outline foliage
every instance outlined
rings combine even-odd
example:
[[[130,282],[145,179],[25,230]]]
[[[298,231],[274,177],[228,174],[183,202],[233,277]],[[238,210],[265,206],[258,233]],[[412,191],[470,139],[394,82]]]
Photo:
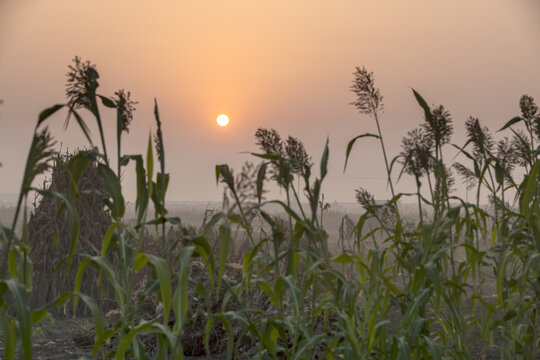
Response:
[[[128,130],[134,104],[123,91],[115,99],[98,94],[98,73],[94,66],[77,58],[68,75],[68,103],[47,108],[39,116],[25,171],[12,228],[0,227],[2,246],[2,279],[0,283],[0,326],[4,337],[4,358],[32,359],[32,327],[47,318],[49,311],[72,300],[75,309],[82,301],[92,311],[94,342],[87,358],[175,358],[222,355],[228,358],[361,359],[470,358],[492,350],[495,341],[501,358],[534,358],[540,352],[540,164],[534,144],[538,119],[532,98],[521,98],[522,115],[505,124],[515,139],[494,143],[476,119],[468,121],[469,138],[465,146],[454,145],[473,166],[457,165],[458,172],[474,179],[478,191],[475,205],[452,195],[450,166],[443,161],[443,147],[450,144],[453,127],[449,113],[441,106],[432,109],[417,91],[412,92],[425,114],[424,122],[403,140],[403,151],[389,164],[378,120],[383,98],[374,85],[373,74],[357,67],[353,89],[358,98],[354,106],[375,119],[379,135],[363,134],[350,141],[345,155],[348,160],[355,141],[364,137],[380,138],[393,198],[381,205],[365,190],[357,191],[357,199],[366,210],[355,226],[355,246],[332,255],[328,248],[328,235],[322,225],[322,185],[328,171],[329,146],[327,141],[317,172],[301,141],[290,137],[285,143],[275,130],[259,129],[255,135],[262,152],[254,155],[262,163],[246,165],[237,177],[226,164],[216,165],[216,181],[224,183],[232,205],[212,215],[199,232],[188,231],[177,218],[169,217],[164,200],[170,179],[165,170],[165,153],[158,107],[155,102],[156,136],[149,138],[144,154],[126,155],[120,151],[121,136]],[[70,264],[75,256],[80,259],[73,288],[40,308],[29,308],[32,272],[31,250],[28,246],[26,203],[35,177],[48,169],[53,141],[43,124],[64,106],[90,141],[85,120],[76,111],[86,107],[98,124],[102,144],[69,160],[70,186],[75,190],[67,195],[52,193],[63,202],[58,211],[67,213],[72,229],[72,245],[78,241],[79,217],[73,204],[83,170],[94,162],[104,185],[99,194],[112,219],[97,255],[68,252],[63,262]],[[402,173],[416,178],[420,221],[408,227],[397,205],[403,194],[394,193],[391,170],[395,163],[403,166]],[[100,274],[94,281],[112,288],[118,316],[107,325],[95,299],[81,292],[81,282],[89,266]],[[117,111],[117,172],[109,165],[98,102]],[[136,221],[124,221],[126,205],[121,183],[122,168],[134,165],[137,183]],[[230,250],[238,237],[246,237],[250,242],[240,265],[228,264]],[[526,174],[520,182],[512,178],[512,170],[521,165],[510,150],[518,140],[522,147]],[[265,200],[262,193],[270,180],[284,189],[285,200]],[[496,206],[493,212],[479,207],[481,188],[487,189]],[[146,242],[148,228],[153,228],[160,240],[160,250],[151,251]],[[267,211],[269,205],[278,205],[286,215],[285,221]],[[180,230],[167,237],[165,225],[175,225]],[[494,284],[495,298],[483,289],[490,281]],[[16,313],[6,310],[10,297],[15,300]],[[15,226],[21,210],[23,219],[20,235]],[[514,193],[515,206],[507,204],[506,193]],[[265,224],[260,230],[253,227],[254,216]],[[476,339],[479,353],[473,353],[471,339]],[[523,121],[526,133],[513,128]],[[421,178],[428,182],[428,190],[422,190]],[[422,205],[430,210],[424,217]]]

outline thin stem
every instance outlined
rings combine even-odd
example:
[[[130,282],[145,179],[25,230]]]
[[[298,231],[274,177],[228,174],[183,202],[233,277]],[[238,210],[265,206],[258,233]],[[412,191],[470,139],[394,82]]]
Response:
[[[423,225],[422,207],[421,204],[421,196],[420,194],[421,184],[418,177],[416,177],[417,191],[418,211],[419,209],[420,224]]]
[[[389,166],[386,152],[382,134],[379,122],[377,110],[373,109],[373,113],[376,123],[383,154],[386,168],[387,172],[388,181],[391,191],[393,199],[395,197],[395,193],[392,182],[391,177],[390,167]]]
[[[22,203],[23,198],[25,195],[24,190],[22,187],[21,189],[14,217],[12,223],[10,234],[6,247],[4,250],[3,258],[0,270],[0,276],[4,277],[4,275],[7,270],[8,257],[15,233],[15,229]]]

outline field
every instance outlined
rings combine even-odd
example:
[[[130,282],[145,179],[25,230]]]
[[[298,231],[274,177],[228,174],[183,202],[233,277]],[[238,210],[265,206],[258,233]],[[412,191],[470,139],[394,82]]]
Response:
[[[48,107],[39,116],[16,206],[4,214],[12,223],[0,227],[1,248],[0,321],[4,358],[92,358],[181,359],[185,358],[272,359],[540,359],[540,150],[540,112],[533,99],[525,95],[519,101],[520,115],[500,126],[508,137],[498,140],[473,117],[466,121],[468,139],[461,147],[452,143],[453,123],[443,106],[429,106],[415,90],[412,94],[425,114],[422,124],[403,138],[401,153],[389,159],[381,133],[356,135],[347,145],[347,163],[355,143],[369,136],[380,142],[388,177],[389,199],[377,202],[367,189],[358,188],[355,205],[326,204],[323,193],[329,154],[328,142],[317,167],[298,138],[283,139],[275,130],[258,129],[255,135],[260,152],[252,155],[255,161],[236,171],[223,164],[215,165],[216,181],[225,184],[224,203],[180,209],[166,201],[167,187],[174,181],[167,173],[159,109],[155,103],[156,132],[140,155],[123,155],[120,141],[132,118],[133,104],[125,91],[109,97],[98,94],[96,67],[77,58],[68,75],[68,103]],[[43,124],[63,108],[89,138],[80,109],[88,110],[100,129],[100,146],[73,154],[56,154],[51,134]],[[354,104],[361,113],[378,124],[383,100],[370,72],[357,67],[352,90],[359,97]],[[116,157],[113,164],[102,129],[101,112],[105,109],[117,112]],[[122,169],[133,165],[138,188],[134,207],[128,206],[122,191]],[[456,174],[465,179],[477,195],[470,203],[453,195]],[[396,176],[411,176],[416,180],[417,192],[409,195],[396,192]],[[444,149],[453,145],[462,153],[461,162],[447,163]],[[52,180],[46,188],[33,187],[36,177],[50,171]],[[282,199],[266,199],[269,184],[281,188]],[[37,193],[40,202],[32,209],[29,204]]]
[[[92,318],[83,316],[74,318],[70,316],[50,316],[34,326],[33,333],[33,341],[34,357],[41,359],[60,359],[73,358],[84,355],[91,351],[95,329],[92,324]],[[354,240],[354,233],[349,233],[345,238],[345,243],[340,237],[340,229],[346,215],[355,224],[364,212],[360,205],[355,203],[341,204],[335,203],[324,214],[324,227],[329,236],[328,245],[332,256],[337,256],[343,253],[343,245],[348,250]],[[220,204],[198,202],[184,203],[178,202],[167,206],[170,215],[182,218],[184,226],[200,228],[204,222],[204,217],[210,212],[217,212]],[[465,341],[472,354],[482,354],[483,358],[490,359],[498,359],[502,349],[499,344],[503,337],[495,335],[493,345],[483,339],[477,331],[472,331],[470,336]],[[482,292],[485,298],[493,298],[497,297],[496,280],[489,274],[484,274],[485,280],[482,286]],[[414,204],[401,206],[401,212],[406,219],[418,219],[418,214],[414,212]],[[8,224],[13,218],[15,207],[7,205],[3,209],[1,223]],[[391,322],[399,322],[403,316],[398,310],[388,312],[387,316]],[[233,257],[231,253],[227,260],[229,265],[242,262],[242,256]],[[128,208],[126,212],[127,223],[135,222],[133,210]],[[275,209],[274,215],[286,219],[286,213]],[[226,268],[224,272],[234,279],[234,268]],[[381,237],[376,235],[377,246],[384,247]],[[109,314],[105,319],[110,322],[113,315]],[[468,311],[465,304],[461,311]],[[233,248],[241,246],[238,242]],[[365,247],[374,247],[371,243]],[[338,271],[342,268],[335,266]],[[200,351],[204,353],[204,346]],[[239,282],[241,277],[236,276]],[[348,229],[354,231],[354,227]],[[201,356],[196,358],[206,358]]]

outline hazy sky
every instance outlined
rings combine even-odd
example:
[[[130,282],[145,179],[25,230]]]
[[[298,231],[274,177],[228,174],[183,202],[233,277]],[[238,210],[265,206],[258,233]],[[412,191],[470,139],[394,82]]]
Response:
[[[375,73],[376,83],[385,97],[385,112],[381,120],[389,151],[392,157],[399,152],[401,138],[422,121],[422,112],[415,102],[409,87],[417,88],[430,104],[444,104],[453,116],[456,128],[453,143],[464,144],[463,124],[470,114],[494,130],[519,113],[518,98],[526,92],[540,102],[540,2],[536,0],[422,0],[318,1],[314,0],[238,1],[144,1],[0,0],[0,100],[0,163],[0,193],[17,193],[34,125],[41,110],[53,104],[65,102],[66,67],[76,55],[95,63],[101,76],[99,92],[109,96],[122,87],[131,92],[133,98],[139,102],[130,133],[124,140],[126,153],[143,153],[150,130],[154,131],[153,98],[157,98],[164,127],[167,165],[172,177],[169,193],[170,200],[215,200],[221,198],[221,190],[215,186],[214,165],[227,162],[237,170],[245,160],[256,160],[243,152],[255,151],[254,134],[258,127],[275,128],[284,137],[291,135],[302,139],[315,161],[319,160],[326,138],[330,139],[330,173],[323,191],[328,201],[354,201],[354,189],[360,186],[368,188],[379,198],[386,197],[384,164],[378,143],[373,139],[357,143],[346,172],[342,173],[346,143],[356,134],[377,131],[372,120],[357,113],[350,103],[354,98],[349,88],[355,66],[364,66]],[[65,114],[60,114],[50,125],[59,143],[69,149],[87,146],[75,125],[66,131],[62,130]],[[108,112],[105,118],[110,151],[114,151],[115,114]],[[228,127],[219,129],[214,120],[219,113],[227,113],[232,120]],[[397,186],[400,191],[412,191],[412,181],[403,181]],[[133,181],[128,176],[125,186],[132,195]],[[98,133],[92,123],[92,130],[96,143]]]

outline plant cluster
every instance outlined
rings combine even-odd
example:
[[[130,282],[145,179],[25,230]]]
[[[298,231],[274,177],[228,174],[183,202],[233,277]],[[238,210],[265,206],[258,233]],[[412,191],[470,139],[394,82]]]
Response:
[[[227,164],[216,165],[216,181],[225,184],[229,206],[209,214],[199,232],[184,227],[179,218],[169,217],[165,199],[170,178],[165,169],[165,153],[157,100],[155,104],[156,134],[150,137],[144,154],[126,155],[121,152],[121,137],[128,131],[134,108],[129,92],[118,91],[115,98],[98,94],[98,73],[94,65],[76,58],[68,73],[67,102],[48,108],[39,115],[25,170],[12,228],[1,226],[0,326],[4,340],[4,358],[32,359],[32,328],[47,320],[52,309],[68,305],[75,311],[82,301],[90,310],[93,319],[92,348],[85,358],[181,359],[188,356],[268,359],[286,358],[303,359],[468,359],[495,351],[507,359],[538,357],[540,350],[540,164],[536,144],[540,143],[540,115],[533,99],[525,95],[520,102],[521,115],[509,121],[501,130],[511,130],[513,139],[496,142],[474,117],[467,121],[468,141],[464,146],[455,146],[473,165],[447,165],[443,159],[444,149],[450,145],[454,127],[449,113],[443,106],[430,107],[418,92],[412,91],[424,113],[424,122],[404,138],[402,152],[389,163],[380,126],[383,99],[370,72],[357,67],[352,89],[357,96],[354,106],[375,120],[378,134],[362,134],[350,140],[346,152],[347,161],[357,139],[369,137],[379,138],[393,198],[382,204],[363,188],[355,194],[366,211],[354,225],[355,245],[331,255],[321,215],[327,208],[321,190],[328,171],[329,146],[327,141],[317,170],[300,140],[290,137],[284,142],[275,130],[258,129],[255,136],[261,152],[253,155],[262,162],[258,165],[247,164],[236,177]],[[26,204],[33,191],[59,200],[58,214],[66,214],[70,224],[71,244],[62,263],[77,268],[71,289],[38,308],[29,306],[32,293],[32,250],[29,245]],[[75,120],[93,147],[71,157],[65,165],[70,191],[66,194],[33,187],[34,178],[48,170],[54,158],[53,140],[44,123],[62,108]],[[96,194],[112,218],[96,255],[77,250],[81,220],[74,201],[84,193]],[[391,171],[396,164],[416,179],[419,222],[407,226],[398,206],[399,199],[410,194],[395,193]],[[83,278],[90,268],[96,269],[95,284],[110,287],[116,309],[112,321],[106,321],[95,299],[82,291]],[[107,153],[100,111],[103,106],[117,113],[117,168],[113,170]],[[137,186],[135,222],[124,220],[126,205],[121,181],[122,169],[134,165]],[[451,167],[477,187],[476,205],[453,195]],[[80,189],[81,175],[90,166],[95,166],[103,185],[101,189]],[[86,122],[77,110],[88,109],[100,132],[101,148],[93,146]],[[240,264],[229,264],[229,254],[239,236],[249,242]],[[263,195],[268,182],[275,182],[283,191],[285,200],[266,200]],[[147,250],[148,229],[153,229],[159,240],[159,251]],[[493,211],[480,208],[480,198],[483,188],[492,197]],[[279,206],[286,215],[285,221],[267,211],[269,205]],[[522,165],[526,173],[521,181],[514,181],[513,170]],[[265,230],[254,231],[253,218],[262,220]],[[22,231],[17,233],[16,224],[22,210]],[[495,293],[486,293],[485,288],[492,281]],[[10,299],[14,299],[15,313],[9,310]],[[178,227],[167,232],[166,224]],[[514,206],[507,204],[512,193]],[[526,130],[515,129],[521,122]],[[423,192],[422,180],[429,185]],[[366,225],[374,219],[375,228]]]

